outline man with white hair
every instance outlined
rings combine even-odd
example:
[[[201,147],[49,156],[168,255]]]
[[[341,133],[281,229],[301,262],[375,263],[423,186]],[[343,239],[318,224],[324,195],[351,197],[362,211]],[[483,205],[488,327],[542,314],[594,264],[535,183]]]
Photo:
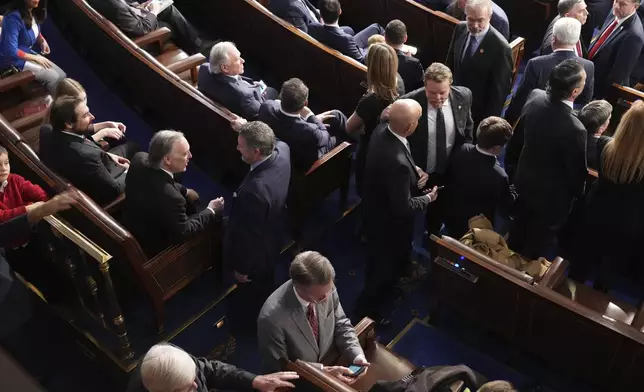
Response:
[[[448,52],[446,64],[452,71],[455,85],[466,87],[470,89],[474,97],[471,110],[475,129],[482,120],[490,116],[500,116],[505,102],[511,88],[513,63],[511,49],[507,41],[490,23],[492,12],[492,0],[468,0],[465,7],[466,21],[460,23],[455,28]]]
[[[200,67],[198,78],[198,89],[207,96],[223,105],[234,113],[248,120],[256,120],[262,103],[268,100],[276,99],[279,94],[276,90],[268,86],[262,81],[257,81],[243,76],[245,60],[241,57],[241,53],[232,42],[224,41],[213,46],[210,53],[210,62]]]
[[[579,21],[582,26],[587,22],[589,11],[588,13],[586,2],[583,0],[559,0],[558,5],[558,14],[549,25],[542,41],[540,52],[541,55],[551,54],[554,50],[553,46],[552,48],[554,27],[558,20],[565,17],[573,18]],[[585,57],[587,54],[587,43],[582,41],[581,36],[578,42],[573,49],[578,57]]]
[[[279,388],[295,388],[289,380],[294,380],[300,377],[294,372],[282,372],[265,375],[255,375],[231,365],[218,361],[193,357],[178,347],[167,343],[160,343],[152,347],[146,354],[132,376],[128,385],[127,392],[207,392],[211,390],[257,390],[263,392],[272,392]]]
[[[505,118],[512,124],[517,121],[529,95],[535,89],[545,89],[552,69],[558,64],[569,58],[576,58],[584,67],[587,78],[584,90],[574,103],[584,105],[593,99],[595,65],[590,61],[578,56],[575,51],[575,47],[579,41],[582,25],[577,19],[566,17],[558,19],[553,28],[553,38],[552,45],[554,52],[550,54],[536,57],[528,61],[522,80],[508,109]]]
[[[510,39],[509,18],[503,9],[495,3],[491,2],[493,11],[490,23],[495,28],[508,40]],[[465,7],[468,0],[454,0],[445,10],[446,13],[462,21],[466,19],[465,12]]]

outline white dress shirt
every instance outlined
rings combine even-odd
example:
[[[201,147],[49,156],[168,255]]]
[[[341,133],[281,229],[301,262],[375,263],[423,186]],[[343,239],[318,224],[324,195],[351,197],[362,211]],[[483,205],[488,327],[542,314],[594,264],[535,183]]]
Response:
[[[435,172],[436,166],[436,125],[437,109],[433,107],[428,103],[427,111],[428,125],[428,148],[426,172],[431,174]],[[446,134],[446,156],[448,159],[450,155],[455,142],[456,134],[455,122],[451,105],[448,98],[444,103],[442,107],[444,118]]]
[[[574,102],[569,100],[563,100],[561,101],[572,109],[574,109]]]
[[[389,132],[395,136],[406,148],[408,152],[410,152],[410,148],[408,140],[406,138],[399,135],[394,132],[388,127]]]
[[[488,25],[482,32],[473,35],[476,38],[476,42],[472,51],[472,56],[475,54],[479,47],[483,39],[488,32],[490,27],[489,23]],[[473,34],[469,33],[464,46],[462,54],[461,55],[461,60],[463,59],[467,50],[471,37]]]

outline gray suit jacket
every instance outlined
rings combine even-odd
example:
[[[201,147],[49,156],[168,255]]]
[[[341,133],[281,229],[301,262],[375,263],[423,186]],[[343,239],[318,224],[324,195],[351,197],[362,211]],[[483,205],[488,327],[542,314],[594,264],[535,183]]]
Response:
[[[336,347],[345,358],[352,360],[363,352],[354,329],[350,321],[346,316],[335,291],[327,300],[317,305],[316,310],[319,328],[319,344],[315,340],[306,316],[306,312],[296,297],[292,281],[288,280],[268,297],[259,314],[258,321],[258,335],[259,349],[262,360],[262,372],[267,373],[281,370],[280,359],[285,358],[293,361],[297,359],[316,363],[321,362],[324,357]]]

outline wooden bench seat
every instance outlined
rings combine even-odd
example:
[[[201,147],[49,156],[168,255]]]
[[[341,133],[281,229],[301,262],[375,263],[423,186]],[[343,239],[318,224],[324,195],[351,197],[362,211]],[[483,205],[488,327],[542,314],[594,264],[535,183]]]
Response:
[[[644,92],[635,89],[630,87],[622,86],[614,82],[605,99],[613,106],[613,110],[610,121],[610,125],[604,134],[608,136],[613,135],[622,117],[634,101],[639,100],[644,100]]]

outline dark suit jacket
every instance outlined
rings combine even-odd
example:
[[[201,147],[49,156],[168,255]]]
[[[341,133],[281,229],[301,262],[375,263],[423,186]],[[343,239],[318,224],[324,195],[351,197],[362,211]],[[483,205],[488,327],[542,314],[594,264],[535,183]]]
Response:
[[[490,23],[505,39],[509,41],[510,37],[509,20],[508,16],[502,8],[496,4],[497,3],[492,2],[493,12]],[[445,10],[446,13],[453,16],[461,21],[465,20],[465,15],[464,11],[458,8],[455,1],[449,4]]]
[[[449,235],[457,239],[463,236],[468,230],[468,219],[479,214],[483,214],[493,223],[498,212],[501,216],[507,216],[516,197],[514,187],[510,185],[508,176],[495,157],[479,152],[473,144],[465,144],[451,154],[450,163],[447,173],[447,181],[446,186],[440,197],[444,199],[445,213],[445,224],[449,231]]]
[[[304,0],[305,5],[299,0],[271,0],[269,3],[268,8],[272,13],[301,30],[308,33],[308,27],[315,24],[319,24],[320,19],[320,15],[316,8],[307,0]],[[305,7],[308,7],[316,15],[317,20],[313,19]]]
[[[424,70],[422,65],[418,59],[414,57],[405,55],[401,50],[396,50],[399,62],[398,63],[398,73],[403,80],[406,91],[412,91],[424,86]]]
[[[467,88],[459,86],[452,86],[449,98],[454,117],[454,121],[456,128],[456,136],[454,145],[452,151],[458,149],[460,145],[472,142],[473,124],[471,113],[472,99],[472,92]],[[417,129],[408,139],[411,150],[411,154],[416,164],[424,170],[426,169],[428,149],[428,120],[427,115],[428,103],[424,87],[406,94],[402,97],[416,100],[422,106],[422,112]]]
[[[616,83],[627,86],[630,85],[630,76],[635,67],[641,52],[644,45],[644,30],[641,22],[636,12],[635,14],[621,24],[602,45],[591,59],[595,65],[596,73],[594,95],[597,99],[605,97],[612,83]],[[610,13],[605,22],[602,28],[602,32],[611,24],[615,17]],[[593,47],[597,40],[596,40],[589,46],[589,51],[593,51]]]
[[[341,27],[330,26],[318,24],[308,26],[308,31],[309,35],[324,44],[342,53],[342,54],[352,58],[360,62],[364,62],[366,51],[359,47],[358,46],[353,36],[348,34]]]
[[[125,191],[126,177],[123,167],[115,163],[111,157],[97,144],[89,138],[71,135],[58,131],[52,131],[51,125],[42,125],[40,132],[40,149],[39,154],[42,161],[50,168],[67,179],[79,189],[84,192],[99,204],[105,204],[112,201]]]
[[[197,384],[196,392],[207,392],[211,390],[252,390],[252,382],[255,375],[229,364],[223,362],[201,358],[192,357],[195,363],[197,371],[195,381]],[[126,392],[146,392],[147,390],[143,385],[141,379],[141,367],[137,366],[130,378]]]
[[[149,167],[147,159],[147,153],[139,152],[133,157],[127,179],[128,192],[125,202],[123,222],[128,229],[135,237],[149,258],[153,257],[167,247],[180,243],[202,231],[206,230],[215,219],[215,215],[208,208],[191,216],[186,214],[187,202],[186,196],[187,188],[177,182],[167,173],[160,169]]]
[[[472,115],[476,124],[488,116],[500,116],[505,102],[511,88],[513,63],[511,49],[508,43],[495,28],[491,26],[479,45],[478,49],[469,60],[461,61],[462,56],[469,33],[465,22],[461,22],[455,29],[449,49],[446,64],[452,71],[455,85],[467,87],[471,90],[474,97],[472,108]]]
[[[594,32],[595,28],[601,27],[606,17],[611,11],[613,3],[613,0],[586,0],[588,14],[587,21],[582,27],[582,32],[583,42],[590,43]]]
[[[203,93],[212,99],[220,103],[234,113],[250,121],[257,119],[260,106],[265,101],[265,97],[261,92],[261,87],[253,84],[256,83],[251,79],[240,75],[239,79],[236,80],[222,73],[212,74],[208,65],[202,65],[199,70],[198,79],[198,89]]]
[[[553,32],[554,24],[561,18],[558,14],[551,22],[548,26],[541,45],[540,51],[540,55],[545,55],[553,53],[552,43],[553,37]],[[582,57],[586,58],[588,54],[588,50],[585,42],[584,36],[580,37],[582,53]]]
[[[280,111],[280,101],[267,101],[262,104],[259,113],[258,120],[263,122],[270,126],[277,138],[286,143],[292,152],[291,159],[294,168],[299,172],[305,172],[309,170],[314,162],[332,149],[335,145],[336,141],[335,137],[330,136],[324,124],[316,116],[312,115],[306,121],[299,117],[290,117]]]
[[[125,34],[130,37],[140,37],[160,27],[156,16],[149,12],[143,12],[142,15],[138,15],[128,6],[119,0],[90,0],[90,4],[94,8],[106,18],[110,21]]]
[[[535,90],[529,99],[523,113],[524,129],[524,142],[514,180],[523,205],[533,212],[541,215],[545,221],[554,225],[562,222],[569,212],[575,199],[583,195],[587,175],[586,160],[586,130],[572,109],[563,102],[551,102],[544,91]]]
[[[224,241],[224,261],[232,269],[251,278],[255,275],[263,275],[273,272],[273,267],[280,250],[284,210],[290,181],[291,168],[289,147],[284,142],[277,142],[276,148],[268,159],[249,172],[236,192],[229,217],[229,221]]]
[[[591,61],[578,57],[571,51],[559,51],[543,56],[539,56],[529,60],[527,64],[519,86],[505,114],[505,118],[512,124],[519,118],[522,109],[530,93],[535,89],[546,89],[550,74],[554,67],[563,61],[570,58],[575,58],[583,65],[587,75],[585,87],[582,93],[574,103],[584,105],[592,100],[594,85],[594,65]]]
[[[369,232],[381,236],[388,237],[392,244],[404,244],[408,246],[412,238],[415,212],[425,209],[429,203],[429,197],[421,194],[417,186],[419,176],[415,168],[416,164],[410,153],[403,144],[388,128],[388,124],[382,123],[374,131],[368,148],[365,183],[363,195],[364,228]]]

